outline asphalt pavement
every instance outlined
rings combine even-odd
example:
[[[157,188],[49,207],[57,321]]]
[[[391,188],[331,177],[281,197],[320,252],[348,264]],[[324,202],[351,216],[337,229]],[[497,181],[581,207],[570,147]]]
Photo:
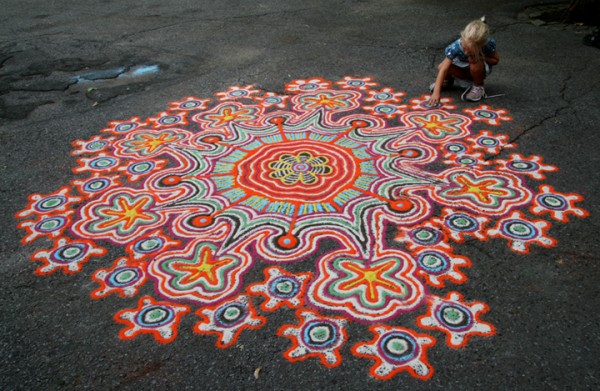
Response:
[[[100,1],[0,1],[0,216],[3,223],[0,240],[0,390],[100,389],[483,389],[496,390],[599,389],[600,319],[599,192],[600,50],[581,43],[592,27],[540,21],[540,3],[524,1],[332,1]],[[293,341],[275,335],[283,324],[298,324],[292,309],[260,313],[268,320],[260,330],[244,330],[235,344],[225,350],[215,347],[216,336],[193,333],[198,316],[189,314],[180,321],[177,337],[163,345],[148,333],[129,340],[118,337],[125,326],[112,320],[116,312],[137,307],[139,297],[90,299],[98,284],[91,275],[122,255],[124,245],[103,244],[108,253],[89,261],[79,273],[34,274],[41,264],[29,260],[34,252],[50,248],[52,241],[46,238],[23,244],[27,230],[17,228],[16,214],[26,208],[32,194],[51,194],[73,182],[80,155],[71,155],[74,140],[90,140],[112,121],[154,117],[187,97],[211,98],[233,86],[245,86],[286,96],[285,85],[299,79],[343,80],[345,76],[371,78],[381,86],[404,92],[403,104],[428,92],[445,47],[467,22],[485,14],[502,59],[486,83],[487,105],[506,109],[512,119],[499,126],[478,127],[506,134],[518,145],[493,157],[507,159],[511,153],[544,157],[542,162],[559,168],[540,182],[563,194],[581,195],[576,205],[590,214],[583,219],[570,214],[567,222],[536,215],[549,223],[548,235],[557,241],[554,246],[531,245],[527,254],[511,251],[505,239],[469,240],[454,247],[455,253],[471,260],[464,282],[433,291],[441,296],[457,290],[469,301],[485,302],[490,310],[480,317],[496,328],[495,336],[471,337],[467,345],[457,349],[447,345],[442,331],[418,328],[417,317],[425,314],[424,308],[387,322],[436,337],[437,343],[428,349],[426,360],[434,371],[426,381],[404,369],[388,380],[376,379],[369,370],[376,362],[350,353],[353,346],[374,336],[364,321],[347,322],[348,342],[341,347],[341,364],[329,368],[317,356],[293,363],[284,356]],[[442,95],[453,99],[458,113],[481,104],[460,101],[460,88]],[[263,281],[262,269],[246,275],[248,283]],[[256,296],[252,299],[257,308],[264,298]],[[152,295],[152,287],[145,286],[141,292]],[[324,310],[329,317],[345,314]],[[287,270],[302,271],[292,265]]]

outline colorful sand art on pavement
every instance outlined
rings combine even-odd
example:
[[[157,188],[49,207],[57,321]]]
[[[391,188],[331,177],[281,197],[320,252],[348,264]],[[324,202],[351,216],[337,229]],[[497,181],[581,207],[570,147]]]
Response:
[[[234,346],[240,335],[263,327],[273,311],[288,311],[289,324],[281,324],[276,336],[289,341],[289,349],[280,353],[289,361],[315,360],[330,368],[341,364],[346,353],[371,360],[371,377],[388,380],[401,372],[424,380],[433,376],[435,365],[427,359],[427,351],[443,340],[449,348],[463,348],[477,338],[494,335],[495,327],[484,319],[489,306],[453,290],[467,280],[467,269],[478,262],[460,255],[461,244],[467,240],[502,239],[516,253],[527,253],[537,246],[550,247],[557,243],[548,234],[552,221],[568,222],[571,217],[587,217],[587,212],[577,206],[581,196],[563,193],[546,184],[535,184],[557,168],[543,162],[542,157],[517,154],[508,137],[488,129],[512,120],[507,111],[483,104],[460,111],[448,98],[435,108],[426,107],[427,95],[403,103],[404,93],[381,87],[369,78],[345,78],[337,83],[318,78],[292,81],[281,94],[262,91],[252,86],[232,87],[210,99],[190,97],[170,104],[169,109],[151,118],[113,121],[97,137],[73,142],[77,178],[52,194],[32,194],[27,207],[16,214],[25,233],[24,246],[45,237],[48,248],[34,252],[31,258],[40,264],[35,274],[72,273],[94,267],[92,299],[141,296],[140,289],[156,294],[139,297],[137,308],[124,308],[113,316],[124,327],[119,336],[126,340],[146,334],[165,344],[177,338],[181,317],[196,316],[193,332],[214,340],[218,349]],[[357,321],[364,329],[361,335],[349,335],[347,325]],[[108,247],[120,249],[121,255],[115,259],[106,256]],[[449,287],[453,289],[444,296],[438,289]]]

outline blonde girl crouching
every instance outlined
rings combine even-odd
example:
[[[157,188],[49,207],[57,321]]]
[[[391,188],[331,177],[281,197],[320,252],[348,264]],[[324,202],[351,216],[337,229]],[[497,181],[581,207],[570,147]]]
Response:
[[[455,78],[472,82],[472,86],[466,95],[466,99],[470,101],[479,101],[485,97],[484,82],[485,77],[491,72],[492,67],[499,62],[499,55],[496,49],[496,41],[489,36],[489,30],[484,17],[469,23],[461,33],[461,37],[445,48],[445,58],[438,66],[438,72],[436,80],[430,87],[432,94],[428,104],[434,106],[439,103],[442,89],[453,85]]]

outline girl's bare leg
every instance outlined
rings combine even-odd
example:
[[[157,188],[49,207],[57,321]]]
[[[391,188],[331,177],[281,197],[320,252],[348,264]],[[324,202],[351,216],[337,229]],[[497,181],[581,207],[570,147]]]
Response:
[[[453,65],[451,65],[448,71],[448,75],[457,78],[467,80],[472,80],[474,84],[480,86],[484,84],[485,74],[485,67],[483,61],[474,64],[470,64],[468,68],[463,68]]]
[[[484,82],[485,74],[485,66],[483,61],[479,61],[479,62],[469,64],[469,69],[474,85],[479,86],[483,86]]]
[[[455,65],[451,65],[448,71],[448,75],[457,78],[465,80],[471,80],[473,79],[469,71],[469,68],[462,68]]]

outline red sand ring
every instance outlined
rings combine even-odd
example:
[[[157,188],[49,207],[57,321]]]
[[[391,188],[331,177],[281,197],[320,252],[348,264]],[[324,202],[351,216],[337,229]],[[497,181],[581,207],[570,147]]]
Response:
[[[197,228],[201,228],[209,226],[213,221],[213,217],[210,215],[199,215],[194,217],[189,221],[192,226]]]
[[[353,128],[364,128],[369,126],[369,123],[365,121],[361,120],[354,120],[349,122],[351,124]]]
[[[281,124],[285,123],[285,118],[283,117],[274,117],[268,120],[268,121],[273,124],[278,125],[283,125]]]
[[[201,141],[207,143],[212,144],[217,143],[222,140],[218,137],[214,136],[207,136],[209,137],[202,138]]]
[[[182,180],[182,179],[180,176],[176,175],[169,175],[165,177],[160,181],[165,185],[170,186],[179,184]]]
[[[277,239],[277,244],[281,247],[287,249],[291,249],[297,246],[298,242],[298,238],[295,236],[291,234],[287,234],[282,236]]]
[[[402,199],[395,200],[390,202],[390,206],[393,210],[404,213],[408,212],[414,208],[414,203],[407,198],[400,198]]]

